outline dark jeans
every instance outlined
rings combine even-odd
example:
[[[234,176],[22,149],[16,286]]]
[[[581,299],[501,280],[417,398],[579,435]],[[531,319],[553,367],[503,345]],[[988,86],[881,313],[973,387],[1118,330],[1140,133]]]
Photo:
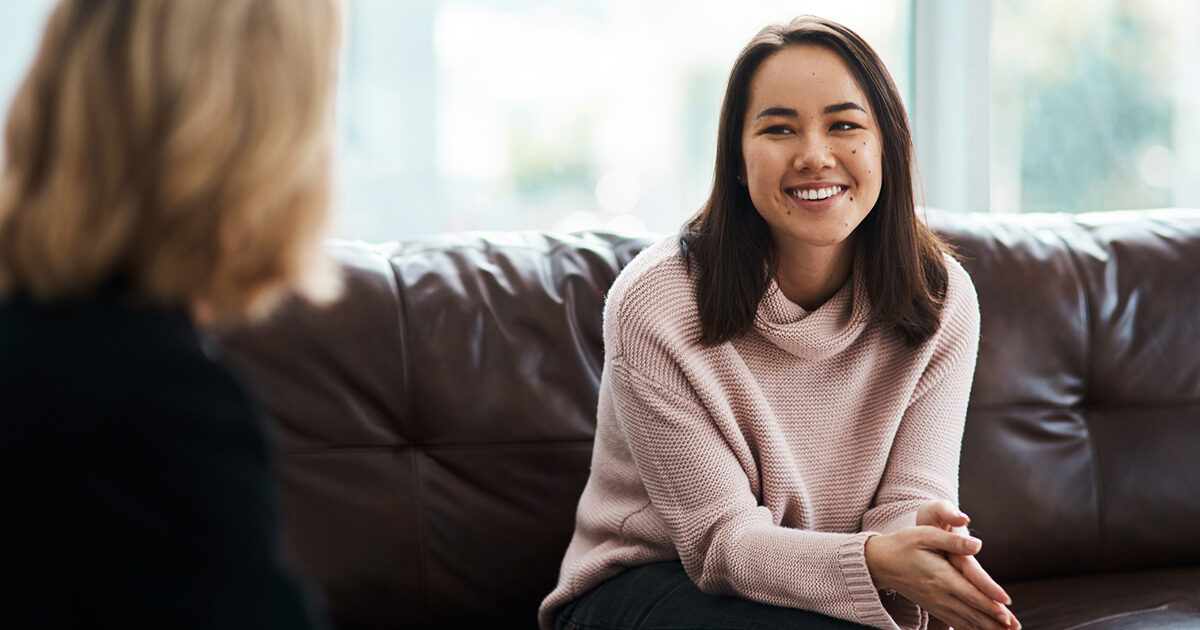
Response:
[[[860,630],[867,627],[808,611],[773,606],[736,597],[712,595],[701,592],[690,579],[679,561],[651,564],[629,569],[592,589],[564,607],[559,613],[555,626],[556,630],[675,630],[696,629],[749,630],[786,629],[805,630]]]

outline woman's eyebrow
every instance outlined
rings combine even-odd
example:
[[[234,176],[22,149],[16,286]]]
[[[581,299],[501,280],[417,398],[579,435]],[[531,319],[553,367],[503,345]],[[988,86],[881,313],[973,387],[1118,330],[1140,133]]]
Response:
[[[763,117],[775,116],[798,117],[798,112],[794,109],[782,107],[770,107],[759,112],[755,118],[756,120]],[[823,110],[823,114],[830,114],[850,110],[867,111],[860,105],[853,102],[843,102],[836,104],[828,105]]]
[[[865,112],[864,108],[856,103],[852,102],[845,102],[826,106],[823,111],[824,114],[828,114],[851,110],[857,110]]]
[[[780,107],[770,107],[759,112],[755,118],[756,120],[763,117],[772,116],[779,116],[798,117],[799,113],[795,109]]]

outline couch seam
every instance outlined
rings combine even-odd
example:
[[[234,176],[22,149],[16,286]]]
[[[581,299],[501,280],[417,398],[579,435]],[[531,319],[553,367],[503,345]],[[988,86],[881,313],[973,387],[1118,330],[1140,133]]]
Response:
[[[408,305],[398,267],[389,256],[383,256],[385,262],[390,270],[395,292],[396,306],[398,316],[397,331],[400,350],[400,362],[402,371],[400,393],[403,403],[407,408],[398,428],[402,434],[411,432],[411,421],[415,416],[415,403],[412,396],[411,369],[408,353]],[[416,513],[416,529],[418,565],[417,570],[419,596],[418,601],[417,619],[422,626],[426,625],[429,615],[428,565],[426,556],[425,513],[423,506],[422,478],[419,461],[420,451],[416,448],[407,449],[410,459],[413,478],[414,509]],[[416,438],[410,434],[409,439]]]
[[[413,242],[402,240],[382,243],[378,246],[395,245],[393,250],[382,249],[377,252],[390,260],[399,259],[414,255],[453,250],[467,250],[487,254],[498,249],[509,250],[522,250],[542,254],[552,255],[563,249],[570,249],[575,251],[586,250],[613,249],[612,243],[598,243],[587,240],[591,237],[615,233],[604,230],[584,230],[572,232],[547,232],[535,230],[514,230],[513,233],[538,237],[547,237],[548,248],[538,244],[518,243],[503,243],[495,244],[485,240],[468,243],[435,243],[412,249],[400,249],[407,243]],[[618,235],[621,242],[644,240],[637,237],[622,237]],[[575,239],[580,242],[573,243],[566,239]]]
[[[1056,238],[1062,243],[1077,280],[1084,303],[1084,309],[1086,341],[1084,345],[1085,359],[1085,378],[1083,395],[1080,400],[1090,400],[1094,377],[1094,362],[1095,316],[1093,311],[1095,303],[1085,279],[1083,267],[1074,248],[1061,233],[1055,233]],[[1101,463],[1093,429],[1086,414],[1080,414],[1087,435],[1087,446],[1091,454],[1092,475],[1096,493],[1095,501],[1097,517],[1096,521],[1099,552],[1102,566],[1107,563],[1107,540],[1106,515],[1104,501],[1104,487]],[[1090,232],[1076,221],[1074,225],[1081,230],[1086,231],[1089,239],[1095,240]]]
[[[1135,400],[1116,402],[1106,402],[1102,404],[1091,404],[1083,403],[1061,404],[1044,402],[980,403],[971,404],[969,408],[974,410],[1029,409],[1037,408],[1058,410],[1063,409],[1083,409],[1096,408],[1107,409],[1134,408],[1141,410],[1148,408],[1161,409],[1200,404],[1200,398],[1180,398],[1165,401],[1161,400]]]
[[[391,271],[395,289],[399,319],[397,331],[399,335],[402,373],[401,392],[402,399],[407,407],[404,418],[406,420],[410,420],[415,417],[415,404],[412,393],[411,372],[408,354],[408,336],[407,323],[409,319],[408,306],[398,268],[389,257],[387,263]],[[410,427],[402,425],[401,429],[410,429]]]
[[[410,452],[412,470],[414,479],[413,488],[416,516],[416,528],[417,540],[419,605],[416,617],[423,628],[427,624],[429,611],[427,566],[424,523],[425,515],[423,507],[420,466],[418,461],[419,451],[414,450]]]

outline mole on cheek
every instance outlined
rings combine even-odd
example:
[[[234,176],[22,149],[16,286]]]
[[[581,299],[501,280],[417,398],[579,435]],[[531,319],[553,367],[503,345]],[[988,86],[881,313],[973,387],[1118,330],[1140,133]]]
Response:
[[[856,154],[856,150],[852,150],[852,154]]]

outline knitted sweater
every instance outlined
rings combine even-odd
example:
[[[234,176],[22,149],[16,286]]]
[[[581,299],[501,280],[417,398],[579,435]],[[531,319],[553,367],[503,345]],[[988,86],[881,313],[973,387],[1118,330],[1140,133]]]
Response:
[[[694,284],[673,237],[649,246],[621,273],[609,292],[604,315],[605,354],[591,472],[578,506],[575,531],[562,565],[558,585],[541,604],[538,622],[547,630],[561,606],[629,567],[678,558],[701,591],[813,611],[879,628],[926,628],[929,615],[903,597],[880,595],[872,581],[863,555],[866,538],[914,524],[917,507],[932,498],[957,502],[959,450],[978,344],[979,310],[971,279],[956,261],[946,256],[950,283],[938,332],[918,347],[907,344],[894,329],[868,322],[869,306],[858,258],[848,281],[823,305],[810,313],[786,299],[773,280],[760,303],[753,331],[733,341],[707,348],[697,343],[700,327]]]

